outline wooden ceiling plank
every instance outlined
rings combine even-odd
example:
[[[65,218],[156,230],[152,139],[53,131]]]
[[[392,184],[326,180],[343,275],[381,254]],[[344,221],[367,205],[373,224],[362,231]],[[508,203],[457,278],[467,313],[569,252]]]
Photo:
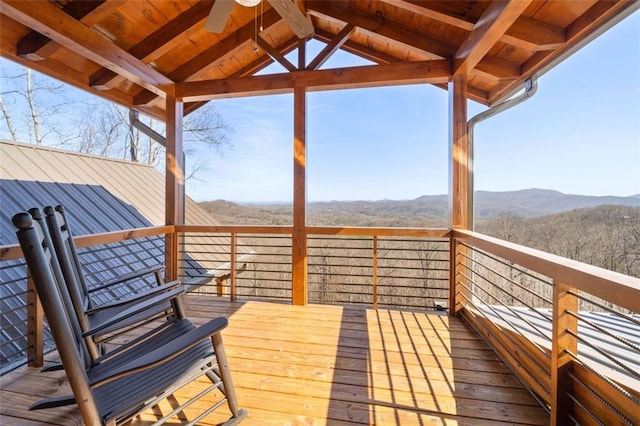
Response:
[[[183,82],[212,66],[220,59],[244,43],[252,39],[255,34],[255,25],[253,20],[210,47],[204,50],[192,59],[171,72],[168,77],[174,81]],[[263,15],[262,22],[265,29],[274,25],[282,19],[278,13],[273,9],[269,9]],[[139,105],[148,104],[154,100],[154,96],[145,91],[141,91],[133,96],[134,102]]]
[[[198,25],[206,19],[211,8],[211,2],[199,1],[189,9],[161,27],[127,51],[143,62],[148,63],[152,56],[157,57],[175,46],[175,40],[186,33],[190,29]],[[96,89],[101,90],[107,90],[111,88],[118,75],[112,71],[106,68],[101,68],[89,78],[90,85]]]
[[[230,79],[249,77],[260,71],[273,63],[273,59],[269,55],[264,55],[251,62],[251,63],[245,66],[240,70],[228,77]],[[277,50],[284,56],[296,48],[301,40],[296,35],[277,47]]]
[[[94,62],[113,70],[130,80],[160,95],[172,90],[173,82],[167,77],[143,63],[114,44],[106,37],[71,17],[50,2],[27,2],[16,0],[2,0],[2,13],[7,16],[45,35],[61,45]]]
[[[314,0],[309,0],[306,4],[310,14],[318,14],[334,18],[345,23],[350,23],[358,27],[397,42],[422,50],[442,59],[452,57],[455,52],[455,47],[438,40],[435,40],[402,27],[400,24],[387,20],[382,16],[376,15],[376,19],[364,14],[359,10],[347,4]]]
[[[318,69],[339,49],[347,42],[350,36],[356,29],[355,25],[348,23],[344,27],[325,47],[309,64],[306,68],[312,70]]]
[[[275,48],[268,43],[262,36],[263,35],[258,35],[256,42],[257,42],[258,46],[264,50],[273,60],[279,63],[286,69],[289,71],[294,71],[298,69],[297,67],[288,60]]]
[[[510,83],[497,88],[490,93],[489,102],[494,103],[501,99],[509,96],[520,87],[522,79],[529,78],[542,69],[564,55],[584,39],[583,38],[600,28],[603,24],[621,14],[628,13],[640,9],[640,2],[627,0],[617,1],[603,1],[599,0],[580,18],[573,22],[566,31],[566,43],[562,48],[554,51],[543,51],[537,52],[522,65],[521,70],[521,78]]]
[[[249,78],[227,79],[180,83],[176,84],[176,97],[184,102],[200,101],[222,98],[285,93],[291,92],[294,87],[305,87],[310,91],[370,87],[381,85],[389,86],[393,85],[427,83],[445,83],[451,78],[451,60],[433,60],[431,61],[407,62],[402,63],[344,68],[321,70],[302,70],[279,74],[256,76]]]
[[[564,29],[526,16],[520,16],[512,26],[506,32],[501,41],[520,47],[524,48],[533,52],[540,51],[554,50],[561,46],[566,42],[566,38]]]
[[[57,51],[60,46],[47,37],[36,31],[32,30],[28,34],[18,41],[16,48],[17,55],[33,61],[42,60],[48,57]],[[95,10],[104,3],[105,0],[99,0],[95,1],[75,1],[65,4],[62,8],[63,11],[75,19],[80,20]]]
[[[251,21],[209,48],[203,51],[195,57],[169,74],[173,80],[182,82],[204,70],[204,69],[232,51],[239,46],[254,37],[255,33],[254,21]],[[274,25],[282,19],[278,13],[273,9],[269,9],[264,14],[262,18],[263,29],[267,29]]]
[[[549,50],[553,49],[565,42],[564,32],[561,28],[521,15],[505,33],[500,40],[506,43],[532,51]],[[475,22],[474,18],[471,14],[459,15],[454,14],[452,10],[447,8],[447,2],[429,2],[409,0],[380,0],[382,1],[397,6],[442,23],[468,31],[473,29]]]
[[[348,39],[342,46],[341,49],[349,53],[377,64],[384,64],[402,62],[403,58],[398,58],[385,53],[379,52],[369,47]],[[335,38],[335,34],[316,28],[315,38],[323,42],[328,43]]]
[[[514,0],[510,1],[495,1],[490,3],[474,26],[468,37],[465,41],[458,49],[454,57],[454,74],[466,74],[476,66],[512,25],[531,2],[531,0]]]

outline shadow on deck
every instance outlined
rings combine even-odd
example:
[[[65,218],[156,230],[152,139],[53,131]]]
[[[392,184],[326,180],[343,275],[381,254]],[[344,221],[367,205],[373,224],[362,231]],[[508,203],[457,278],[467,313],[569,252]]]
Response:
[[[521,424],[548,424],[550,417],[475,332],[461,320],[440,314],[316,305],[302,307],[253,301],[232,303],[215,297],[190,295],[184,300],[189,317],[198,323],[222,314],[229,317],[230,326],[223,334],[241,407],[248,408],[249,416],[243,423],[247,425],[344,424],[464,424],[468,425]],[[0,424],[81,424],[81,418],[73,407],[32,412],[26,411],[29,404],[44,396],[61,395],[69,391],[63,372],[41,373],[36,369],[24,367],[3,377],[2,384]],[[148,424],[156,416],[150,411],[134,421],[133,425]],[[211,425],[221,420],[215,414],[198,424]],[[197,383],[182,392],[197,392]],[[156,411],[169,411],[167,407],[161,406]]]

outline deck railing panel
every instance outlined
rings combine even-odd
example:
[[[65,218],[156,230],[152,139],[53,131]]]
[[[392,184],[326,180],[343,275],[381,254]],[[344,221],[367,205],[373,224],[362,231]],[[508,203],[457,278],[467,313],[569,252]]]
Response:
[[[423,309],[445,305],[448,297],[450,311],[464,316],[550,410],[555,424],[576,420],[595,424],[640,423],[640,280],[468,231],[405,229],[308,227],[310,301],[326,303],[360,303],[366,306]],[[168,226],[77,237],[76,242],[93,284],[132,262],[148,266],[165,261],[163,246],[169,237],[179,241],[180,273],[186,283],[228,297],[252,297],[291,302],[291,227],[213,226]],[[28,289],[26,268],[18,246],[0,247],[0,285],[12,288],[3,299],[3,313],[16,316],[17,329],[11,330],[3,324],[1,344],[5,347],[17,346],[23,359],[38,357],[47,335],[32,292]],[[123,294],[125,289],[104,296],[111,298]]]
[[[462,246],[465,252],[456,251],[456,261],[452,264],[456,303],[462,307],[460,312],[486,339],[516,373],[550,409],[552,424],[566,424],[577,422],[587,424],[636,424],[640,422],[640,285],[639,279],[617,273],[468,231],[452,231],[452,246]]]

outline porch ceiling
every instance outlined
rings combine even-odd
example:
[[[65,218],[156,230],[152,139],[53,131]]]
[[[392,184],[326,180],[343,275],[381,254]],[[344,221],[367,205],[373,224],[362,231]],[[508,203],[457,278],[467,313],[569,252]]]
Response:
[[[165,97],[168,93],[186,101],[185,112],[190,112],[208,99],[266,92],[283,92],[298,86],[319,89],[425,82],[444,87],[454,74],[467,74],[469,97],[484,104],[492,104],[517,90],[527,78],[540,73],[614,21],[640,7],[638,1],[558,0],[534,1],[530,0],[506,1],[295,0],[296,5],[307,14],[315,30],[314,38],[328,44],[316,58],[307,57],[305,65],[285,63],[291,74],[270,79],[254,79],[254,74],[301,45],[293,31],[266,0],[257,7],[258,23],[263,25],[259,51],[254,51],[254,9],[235,4],[223,33],[215,34],[203,29],[213,1],[104,0],[92,1],[64,0],[46,1],[0,0],[1,55],[68,83],[128,107],[164,119]],[[346,71],[316,71],[330,54],[338,48],[367,59],[380,66],[379,72],[361,69]]]

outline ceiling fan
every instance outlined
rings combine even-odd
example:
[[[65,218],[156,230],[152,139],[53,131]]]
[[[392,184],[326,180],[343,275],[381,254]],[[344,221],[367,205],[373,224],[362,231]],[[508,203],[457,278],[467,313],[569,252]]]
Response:
[[[310,21],[295,5],[292,0],[268,0],[271,5],[283,18],[298,37],[303,39],[313,35],[314,31],[313,25]],[[223,31],[227,21],[231,14],[235,2],[246,7],[253,7],[259,4],[261,0],[215,0],[204,28],[211,32],[218,33]]]

